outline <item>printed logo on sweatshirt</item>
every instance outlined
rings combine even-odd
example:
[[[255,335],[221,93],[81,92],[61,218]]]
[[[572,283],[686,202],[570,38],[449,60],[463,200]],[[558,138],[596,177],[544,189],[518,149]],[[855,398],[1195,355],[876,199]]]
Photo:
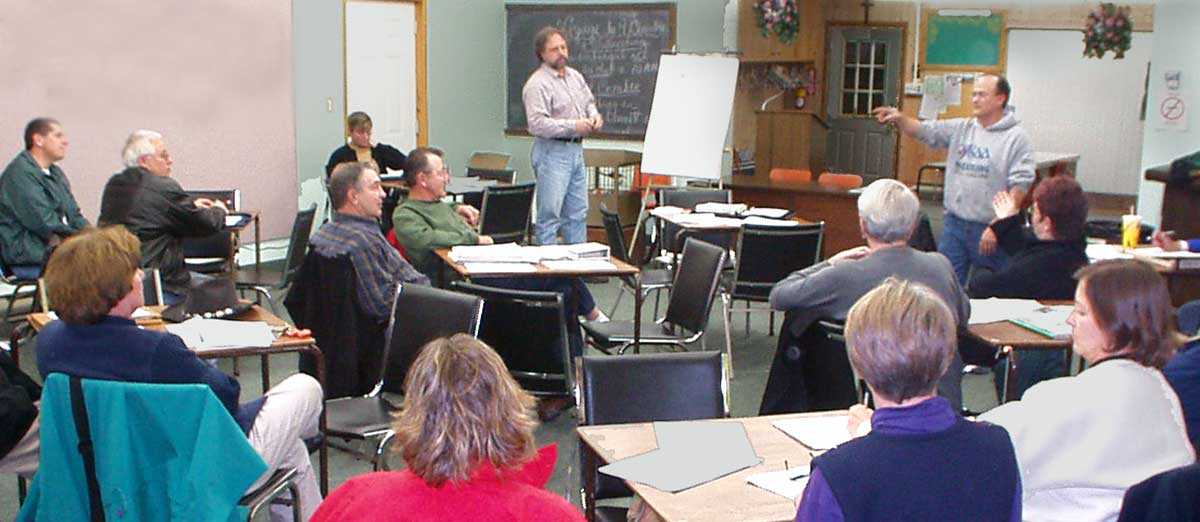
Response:
[[[955,164],[959,173],[975,177],[986,177],[991,170],[990,153],[990,149],[975,145],[972,143],[962,144],[956,151],[957,157]]]

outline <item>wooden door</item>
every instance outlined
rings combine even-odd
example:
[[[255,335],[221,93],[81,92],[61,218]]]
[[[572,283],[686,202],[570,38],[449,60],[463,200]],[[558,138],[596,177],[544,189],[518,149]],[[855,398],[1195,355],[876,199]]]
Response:
[[[892,127],[877,123],[870,110],[885,105],[898,105],[902,44],[901,28],[895,27],[849,26],[832,26],[829,31],[826,105],[830,129],[826,141],[826,161],[830,171],[861,174],[866,182],[881,178],[894,178],[898,136]]]

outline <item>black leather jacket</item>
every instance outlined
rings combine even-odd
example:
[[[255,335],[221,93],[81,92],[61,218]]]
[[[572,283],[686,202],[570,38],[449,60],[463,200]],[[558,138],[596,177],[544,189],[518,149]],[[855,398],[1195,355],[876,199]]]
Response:
[[[138,237],[142,244],[142,267],[159,268],[165,289],[177,293],[185,293],[190,278],[182,247],[182,239],[189,236],[204,237],[222,230],[226,212],[218,207],[199,209],[174,179],[156,175],[140,167],[132,167],[113,176],[107,183],[103,192],[99,222],[102,225],[122,224]]]

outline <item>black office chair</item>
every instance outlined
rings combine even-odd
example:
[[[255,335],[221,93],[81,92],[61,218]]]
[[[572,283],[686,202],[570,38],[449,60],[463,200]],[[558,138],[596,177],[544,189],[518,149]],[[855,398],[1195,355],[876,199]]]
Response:
[[[640,277],[642,292],[641,297],[643,301],[651,292],[655,292],[655,301],[654,316],[657,317],[661,292],[670,289],[673,277],[672,271],[664,268],[647,268],[642,265],[638,276],[622,276],[617,297],[608,315],[614,317],[623,295],[627,292],[632,295],[637,287],[637,281],[634,277]],[[622,261],[634,265],[641,265],[632,261],[624,238],[623,227],[618,214],[610,211],[602,205],[599,210],[601,214],[611,255]]]
[[[733,311],[743,311],[746,315],[746,332],[749,336],[750,312],[766,312],[770,314],[769,334],[773,334],[774,312],[770,307],[754,307],[751,303],[767,303],[771,289],[778,282],[794,272],[817,263],[820,258],[824,228],[824,221],[813,224],[799,224],[789,227],[762,225],[743,225],[738,243],[736,268],[731,279],[722,285],[721,297],[725,334],[726,350],[732,362],[731,317]],[[737,299],[746,303],[743,308],[734,308]]]
[[[526,390],[535,395],[561,396],[570,394],[573,389],[566,309],[562,294],[555,292],[543,292],[506,289],[457,281],[452,284],[454,290],[482,298],[484,303],[478,336],[499,354],[514,377]]]
[[[211,235],[202,237],[185,237],[182,242],[186,266],[188,270],[206,274],[229,273],[235,270],[236,242],[232,231],[223,229]],[[231,190],[194,190],[186,191],[187,195],[193,198],[204,198],[223,201],[230,213],[237,212],[240,208],[240,189]]]
[[[415,284],[403,284],[398,286],[387,334],[388,344],[383,358],[382,380],[375,391],[364,397],[345,397],[326,401],[326,436],[348,440],[380,439],[370,457],[357,450],[349,450],[357,456],[371,461],[375,470],[388,469],[385,451],[394,434],[391,427],[392,415],[401,406],[398,398],[403,392],[403,384],[409,368],[422,348],[430,341],[457,333],[466,333],[476,337],[479,331],[483,301],[478,297]]]
[[[289,286],[303,263],[308,248],[308,244],[316,214],[316,204],[308,209],[299,211],[294,221],[285,258],[285,265],[282,272],[272,272],[263,271],[260,266],[256,266],[252,269],[238,271],[235,279],[236,287],[241,290],[253,290],[266,300],[274,313],[276,306],[271,290],[281,292]]]
[[[514,242],[524,244],[527,240],[535,187],[534,182],[520,185],[486,187],[483,193],[480,215],[479,234],[491,236],[496,243]]]
[[[579,406],[580,425],[597,425],[641,422],[695,420],[727,417],[729,413],[728,380],[725,371],[725,356],[720,352],[637,354],[626,357],[585,356],[576,362],[576,399]],[[590,451],[580,447],[584,483],[595,486],[581,490],[581,497],[589,520],[625,521],[626,508],[596,505],[596,501],[632,496],[632,491],[619,479],[597,473],[597,465]],[[590,498],[587,492],[589,488],[595,493]]]
[[[676,189],[663,189],[659,192],[658,199],[659,206],[672,206],[687,209],[693,209],[697,204],[710,202],[723,203],[732,203],[731,191],[727,189]],[[693,237],[720,246],[728,248],[732,246],[731,232],[696,231],[686,232],[682,227],[665,221],[661,229],[661,235],[659,239],[660,248],[670,254],[675,254],[679,253],[688,236]]]
[[[726,257],[726,249],[697,240],[691,239],[684,245],[683,254],[676,272],[672,290],[663,324],[645,321],[640,327],[640,340],[641,344],[674,346],[683,349],[699,339],[703,348],[703,337],[717,289],[720,273]],[[583,327],[589,342],[598,349],[606,353],[617,347],[617,353],[624,353],[633,343],[635,326],[632,321],[586,322]]]

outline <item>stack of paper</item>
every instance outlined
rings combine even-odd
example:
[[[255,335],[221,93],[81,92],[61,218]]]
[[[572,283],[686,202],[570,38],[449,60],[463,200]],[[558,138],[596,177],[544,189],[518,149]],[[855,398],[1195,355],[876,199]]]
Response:
[[[1088,244],[1085,248],[1086,255],[1091,262],[1097,262],[1112,259],[1131,259],[1133,255],[1125,251],[1120,245],[1112,244]]]
[[[581,259],[561,260],[550,260],[542,261],[541,264],[548,269],[552,270],[582,272],[590,272],[615,270],[616,266],[611,261],[606,258],[579,258]]]
[[[750,216],[743,219],[743,224],[749,225],[783,227],[796,227],[800,225],[799,222],[792,220],[774,219],[756,216]]]
[[[1132,254],[1136,257],[1168,268],[1175,269],[1188,270],[1200,268],[1200,253],[1185,251],[1165,251],[1158,247],[1145,247],[1133,249]]]
[[[1029,299],[990,298],[986,299],[970,299],[971,312],[969,324],[982,324],[1003,321],[1032,314],[1044,306],[1035,300]]]
[[[192,318],[179,324],[166,324],[167,331],[180,337],[189,348],[196,351],[234,347],[270,347],[274,340],[274,336],[268,324],[261,321],[242,321],[196,318]]]
[[[477,275],[480,274],[503,274],[526,273],[536,272],[535,264],[519,262],[462,262],[464,266],[469,273]]]
[[[745,216],[755,216],[773,219],[782,219],[792,212],[788,209],[765,207],[753,207],[742,214]]]
[[[493,245],[462,245],[452,247],[449,254],[450,259],[458,263],[479,262],[536,263],[542,259],[541,254],[535,249],[528,249],[515,243],[505,243]]]
[[[747,482],[753,485],[794,501],[798,500],[806,487],[811,472],[809,464],[783,470],[756,474],[747,477]]]
[[[748,440],[743,424],[736,422],[687,421],[683,422],[657,422],[653,424],[659,448],[640,455],[627,458],[599,468],[600,472],[623,479],[642,483],[660,490],[675,493],[762,463]]]
[[[704,202],[696,205],[694,211],[698,213],[708,213],[730,215],[739,215],[748,209],[747,204],[735,203]]]
[[[780,420],[772,422],[773,426],[812,450],[827,450],[832,449],[852,438],[848,428],[849,422],[849,415],[831,415],[827,416],[814,416]]]
[[[713,214],[701,213],[692,213],[688,214],[681,214],[675,216],[670,220],[681,226],[693,228],[741,228],[742,220],[735,218],[721,217]]]
[[[680,207],[672,206],[659,206],[650,210],[650,215],[661,218],[668,218],[680,214],[686,213],[688,211]]]

